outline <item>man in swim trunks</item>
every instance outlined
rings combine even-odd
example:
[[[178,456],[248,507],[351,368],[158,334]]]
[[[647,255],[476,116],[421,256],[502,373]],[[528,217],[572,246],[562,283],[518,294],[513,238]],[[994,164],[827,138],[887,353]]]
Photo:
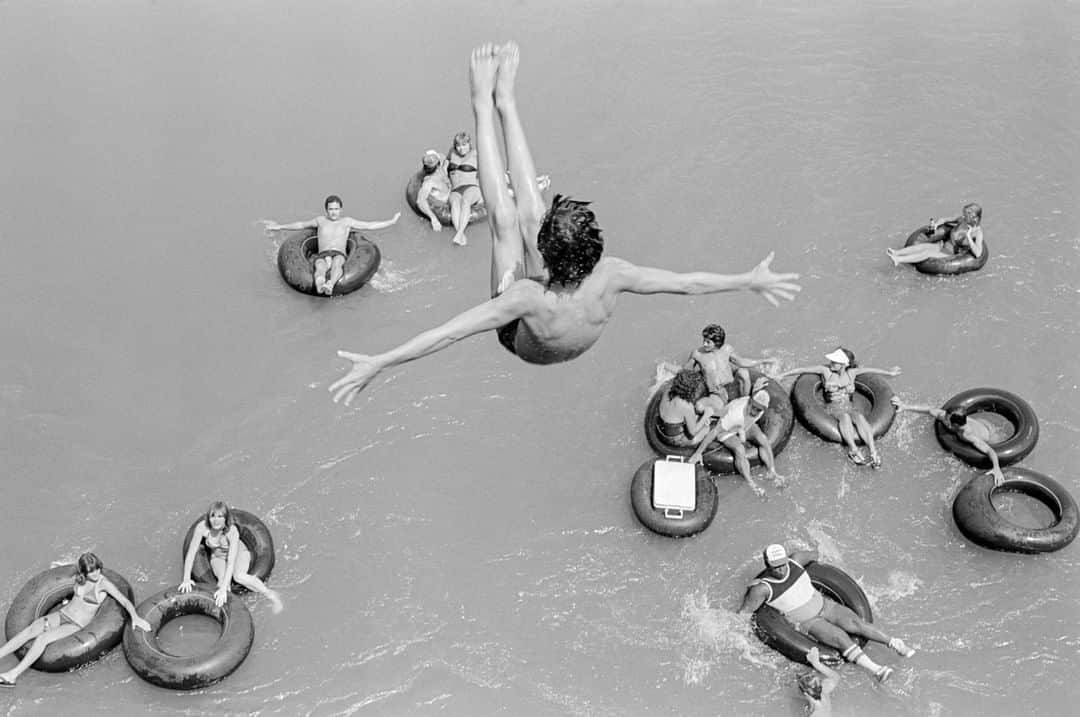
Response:
[[[766,358],[758,359],[749,359],[737,355],[731,345],[726,343],[726,334],[721,325],[709,324],[702,331],[703,342],[701,346],[693,350],[684,367],[700,369],[705,378],[710,397],[715,399],[714,410],[720,412],[724,404],[735,397],[748,395],[751,390],[749,368],[767,364],[775,367],[775,360]],[[738,386],[732,385],[738,377]]]
[[[768,477],[772,479],[778,487],[783,487],[785,479],[775,472],[775,461],[768,438],[758,424],[770,404],[770,396],[765,387],[768,379],[760,379],[754,386],[752,396],[744,396],[733,400],[725,406],[715,426],[701,441],[699,448],[689,461],[694,463],[714,440],[718,440],[732,453],[737,472],[744,477],[756,495],[763,498],[766,492],[752,480],[746,448],[750,440],[758,446],[759,455],[768,472]],[[699,408],[712,410],[707,397],[699,402]]]
[[[776,609],[801,632],[840,651],[844,659],[859,666],[883,682],[889,678],[893,671],[891,667],[878,665],[863,651],[851,636],[856,635],[888,646],[903,657],[910,657],[916,653],[899,638],[891,638],[872,624],[861,618],[849,608],[826,597],[813,585],[804,566],[819,558],[817,550],[801,550],[792,552],[790,556],[782,544],[771,544],[762,552],[767,574],[751,582],[737,613],[752,613],[765,604]]]
[[[450,190],[450,182],[447,172],[445,158],[434,150],[426,150],[422,161],[424,176],[417,194],[416,203],[421,212],[430,220],[432,229],[437,232],[442,230],[442,224],[431,209],[428,201],[429,197],[435,201],[448,202]]]
[[[974,417],[969,417],[957,412],[947,412],[942,409],[929,406],[903,404],[899,397],[894,396],[891,401],[898,411],[909,411],[927,413],[939,421],[949,430],[960,438],[973,446],[990,459],[993,468],[988,472],[994,476],[995,486],[1000,486],[1005,479],[1000,467],[997,454],[990,445],[991,435],[991,426],[984,421]]]
[[[354,230],[360,231],[380,229],[393,225],[400,216],[400,212],[396,213],[392,219],[384,221],[362,221],[347,217],[342,217],[342,200],[337,195],[331,195],[326,198],[324,205],[326,215],[303,221],[282,225],[275,222],[265,222],[267,231],[293,230],[317,228],[318,244],[319,251],[314,262],[314,280],[317,293],[331,295],[334,287],[343,275],[349,233]]]
[[[502,345],[527,363],[552,364],[577,358],[595,343],[613,314],[619,293],[646,293],[702,294],[742,290],[756,291],[772,304],[795,298],[797,274],[775,274],[769,269],[772,254],[746,274],[724,275],[707,272],[680,273],[638,266],[614,257],[602,258],[603,242],[594,215],[586,204],[556,195],[550,210],[545,207],[515,101],[514,86],[519,60],[518,46],[513,42],[501,47],[488,43],[472,51],[471,84],[476,127],[479,180],[493,236],[490,299],[382,354],[372,356],[341,351],[337,354],[353,363],[351,370],[328,389],[347,405],[382,370],[432,354],[474,334],[495,330]],[[512,198],[507,190],[495,122],[496,111],[501,118],[511,180],[516,193]]]

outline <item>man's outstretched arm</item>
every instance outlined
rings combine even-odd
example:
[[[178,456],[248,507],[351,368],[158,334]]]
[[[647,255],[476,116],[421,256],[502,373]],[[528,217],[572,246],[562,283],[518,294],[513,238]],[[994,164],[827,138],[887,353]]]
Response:
[[[657,268],[637,266],[629,262],[619,260],[615,290],[641,294],[671,293],[676,294],[704,294],[743,290],[755,291],[776,307],[781,299],[792,300],[801,287],[794,282],[800,276],[796,273],[776,274],[768,267],[775,255],[772,251],[768,256],[749,272],[731,275],[708,272],[679,273]]]
[[[328,390],[334,393],[333,402],[343,401],[348,406],[358,393],[382,370],[418,359],[441,350],[457,342],[476,334],[496,329],[526,314],[530,305],[530,298],[525,287],[512,287],[507,292],[463,312],[441,325],[420,334],[391,350],[381,354],[370,356],[338,350],[338,355],[353,362],[353,367],[346,375],[329,386]]]
[[[280,224],[276,222],[265,222],[265,226],[268,231],[291,230],[296,230],[314,228],[318,227],[318,218],[313,218],[312,220],[300,221],[287,224]]]
[[[398,211],[391,219],[383,221],[367,221],[352,219],[349,220],[349,226],[354,229],[359,230],[374,230],[388,227],[396,223],[401,215]]]

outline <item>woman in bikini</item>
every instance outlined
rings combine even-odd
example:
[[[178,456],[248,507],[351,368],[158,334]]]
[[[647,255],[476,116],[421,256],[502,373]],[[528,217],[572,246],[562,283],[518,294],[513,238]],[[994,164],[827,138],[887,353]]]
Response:
[[[946,258],[967,252],[977,258],[981,256],[983,251],[983,235],[981,225],[982,209],[977,203],[969,203],[963,207],[961,216],[945,220],[931,219],[929,226],[930,241],[920,243],[898,249],[888,248],[887,252],[895,266],[904,263],[917,263],[932,258]]]
[[[870,455],[870,463],[875,468],[881,467],[881,459],[874,440],[873,431],[866,418],[854,403],[855,379],[862,374],[875,374],[896,377],[902,372],[898,366],[889,370],[870,368],[858,368],[854,353],[842,346],[824,357],[830,362],[826,365],[795,368],[779,374],[776,379],[804,373],[815,373],[821,376],[825,397],[825,408],[828,414],[837,420],[839,431],[848,450],[848,458],[857,465],[866,465],[866,460],[856,443],[856,434],[868,448]]]
[[[703,413],[697,414],[696,403],[708,394],[704,377],[697,370],[683,369],[675,375],[668,390],[661,398],[657,418],[657,428],[664,441],[677,446],[695,446],[709,433],[710,421],[714,414],[712,407],[704,407]]]
[[[446,165],[451,185],[450,200],[451,219],[456,233],[452,242],[463,247],[467,242],[465,230],[468,225],[473,206],[483,200],[477,176],[477,168],[478,162],[476,149],[472,147],[470,136],[465,132],[459,132],[454,138],[446,159]]]
[[[103,565],[98,557],[92,553],[84,553],[79,557],[76,568],[74,593],[70,600],[57,611],[51,612],[36,619],[0,648],[0,658],[12,654],[26,643],[33,640],[25,655],[15,667],[8,671],[0,674],[0,686],[13,686],[20,675],[39,659],[48,645],[77,633],[90,623],[107,597],[112,597],[130,616],[134,627],[143,630],[150,630],[150,624],[138,615],[133,604],[102,572]]]
[[[204,547],[209,551],[211,568],[218,579],[218,586],[214,593],[215,602],[219,607],[225,604],[232,581],[266,596],[271,602],[273,612],[280,612],[283,606],[278,594],[267,587],[263,581],[248,573],[252,555],[240,538],[239,531],[234,523],[228,507],[224,502],[218,501],[211,504],[204,520],[198,523],[192,536],[184,563],[182,581],[178,588],[180,592],[190,592],[193,587],[191,574],[197,550]]]

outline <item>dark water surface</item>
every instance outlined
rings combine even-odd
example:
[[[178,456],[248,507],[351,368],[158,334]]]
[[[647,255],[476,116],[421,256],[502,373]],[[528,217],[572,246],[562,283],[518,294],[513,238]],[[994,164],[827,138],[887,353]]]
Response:
[[[740,353],[777,355],[786,368],[815,362],[842,341],[868,366],[904,368],[892,385],[907,402],[940,403],[967,387],[999,386],[1027,398],[1040,417],[1041,443],[1024,462],[1080,493],[1078,409],[1080,5],[1074,2],[530,2],[8,2],[0,3],[0,329],[0,450],[7,496],[0,531],[0,610],[40,570],[93,549],[144,597],[181,580],[180,539],[193,518],[217,497],[264,517],[279,548],[273,582],[287,604],[282,615],[248,595],[257,630],[252,656],[224,683],[186,695],[160,690],[133,676],[120,651],[70,675],[30,672],[0,696],[0,713],[348,715],[800,715],[793,666],[751,638],[732,615],[764,543],[784,539],[813,544],[864,584],[880,622],[920,650],[904,664],[878,646],[870,653],[900,669],[885,687],[848,668],[834,699],[838,715],[1059,715],[1080,699],[1080,553],[1019,556],[980,550],[957,532],[950,499],[974,471],[941,451],[926,416],[903,415],[881,443],[885,467],[861,471],[799,427],[777,464],[792,485],[761,502],[737,479],[720,480],[721,512],[705,534],[677,542],[644,531],[629,509],[632,472],[649,456],[640,421],[657,362],[683,359],[704,324],[719,320]],[[796,303],[775,310],[754,296],[626,297],[601,341],[581,359],[554,368],[524,365],[484,336],[380,377],[350,410],[332,404],[325,388],[346,369],[335,350],[381,351],[487,296],[488,230],[475,226],[462,250],[407,210],[401,192],[425,148],[446,149],[454,132],[471,127],[466,58],[475,43],[514,38],[522,45],[519,101],[539,170],[553,175],[553,190],[593,200],[612,255],[677,269],[746,270],[774,248],[776,269],[802,271],[804,291]],[[300,296],[281,282],[261,219],[310,219],[329,193],[341,194],[352,217],[402,221],[374,235],[385,261],[371,285],[340,301]],[[952,215],[967,201],[981,201],[990,260],[983,271],[951,279],[894,270],[884,254],[930,216]]]

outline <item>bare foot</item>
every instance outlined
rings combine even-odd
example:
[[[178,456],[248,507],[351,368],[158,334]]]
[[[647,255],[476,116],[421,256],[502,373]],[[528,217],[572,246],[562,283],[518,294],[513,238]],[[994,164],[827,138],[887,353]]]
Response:
[[[314,279],[315,283],[316,292],[319,294],[325,294],[325,287],[326,281],[325,276],[320,274],[316,274]]]
[[[887,253],[889,257],[892,261],[895,267],[899,267],[899,263],[895,253],[895,250],[891,248],[887,248]]]
[[[466,236],[462,233],[457,233],[452,241],[455,245],[462,246],[467,246],[467,240]]]
[[[495,87],[495,98],[497,105],[504,106],[514,101],[514,90],[516,75],[520,60],[519,48],[515,42],[510,41],[497,50],[498,56],[498,72]]]
[[[473,50],[470,63],[470,79],[473,101],[474,105],[481,105],[492,101],[496,72],[498,68],[498,59],[496,55],[497,47],[492,43],[486,43]]]

